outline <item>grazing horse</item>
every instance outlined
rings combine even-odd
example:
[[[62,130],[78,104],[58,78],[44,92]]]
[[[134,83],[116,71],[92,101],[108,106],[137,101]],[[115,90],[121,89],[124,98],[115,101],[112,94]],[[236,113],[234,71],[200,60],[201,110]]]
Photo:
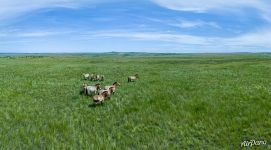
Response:
[[[139,78],[138,74],[133,75],[135,76],[129,76],[128,78],[128,82],[133,82],[137,80],[138,78],[139,80]]]
[[[95,95],[98,91],[98,90],[102,89],[100,88],[100,84],[98,83],[93,86],[89,86],[85,83],[84,83],[81,91],[86,95],[90,95],[94,93]]]
[[[114,94],[117,86],[120,86],[120,83],[119,82],[115,82],[111,85],[107,86],[104,87],[105,90],[110,90],[112,94],[113,93]]]

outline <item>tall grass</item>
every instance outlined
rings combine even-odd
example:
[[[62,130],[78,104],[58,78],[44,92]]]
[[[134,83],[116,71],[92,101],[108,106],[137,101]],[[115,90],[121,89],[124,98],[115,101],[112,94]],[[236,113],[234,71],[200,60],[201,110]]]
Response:
[[[244,140],[267,140],[268,144],[260,147],[266,149],[270,145],[271,133],[271,77],[271,55],[266,54],[244,55],[189,55],[167,56],[125,56],[121,55],[103,56],[63,56],[23,57],[18,56],[8,57],[0,57],[0,149],[143,149],[181,149],[185,148],[200,149],[238,149]],[[122,84],[117,90],[115,95],[102,106],[90,107],[91,98],[79,94],[80,86],[85,82],[81,78],[81,73],[87,72],[105,74],[105,79],[101,85],[109,85],[116,81]],[[137,82],[127,83],[127,75],[139,74],[140,78]]]

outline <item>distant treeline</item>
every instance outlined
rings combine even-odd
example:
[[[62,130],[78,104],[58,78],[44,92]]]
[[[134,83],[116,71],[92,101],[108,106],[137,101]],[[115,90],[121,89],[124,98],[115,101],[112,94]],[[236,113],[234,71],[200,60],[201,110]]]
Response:
[[[17,57],[24,58],[42,58],[46,57],[65,56],[98,56],[96,57],[103,56],[132,56],[130,57],[137,56],[210,56],[219,55],[217,56],[224,55],[234,55],[238,54],[247,55],[254,54],[255,56],[255,53],[155,53],[141,52],[107,52],[103,53],[0,53],[0,57],[9,58],[19,58]],[[270,55],[271,53],[256,53],[257,54],[265,54]]]

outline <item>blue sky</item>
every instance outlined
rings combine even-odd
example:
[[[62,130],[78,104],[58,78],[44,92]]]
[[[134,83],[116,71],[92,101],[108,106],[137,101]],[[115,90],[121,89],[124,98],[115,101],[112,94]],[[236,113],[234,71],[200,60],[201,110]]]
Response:
[[[0,53],[21,52],[25,53],[72,52],[109,52],[113,51],[126,52],[172,52],[176,53],[235,52],[271,52],[271,1],[267,0],[226,0],[224,1],[212,0],[119,0],[25,0],[0,0]]]

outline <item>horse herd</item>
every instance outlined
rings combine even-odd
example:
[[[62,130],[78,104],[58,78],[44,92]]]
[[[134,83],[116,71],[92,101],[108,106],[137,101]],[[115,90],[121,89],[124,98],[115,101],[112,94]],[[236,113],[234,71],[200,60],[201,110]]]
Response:
[[[116,90],[119,85],[120,87],[120,83],[119,82],[115,82],[111,85],[107,85],[102,87],[100,83],[97,83],[93,85],[89,85],[86,83],[84,83],[80,91],[80,93],[86,95],[86,96],[90,96],[93,98],[91,98],[93,102],[94,105],[99,104],[103,104],[103,103],[106,99],[110,99],[110,96],[115,93]],[[87,73],[83,73],[82,76],[83,80],[92,81],[104,81],[105,78],[104,75],[91,73],[92,74]],[[132,76],[128,76],[128,82],[133,82],[140,78],[139,77],[138,74],[136,74]]]

